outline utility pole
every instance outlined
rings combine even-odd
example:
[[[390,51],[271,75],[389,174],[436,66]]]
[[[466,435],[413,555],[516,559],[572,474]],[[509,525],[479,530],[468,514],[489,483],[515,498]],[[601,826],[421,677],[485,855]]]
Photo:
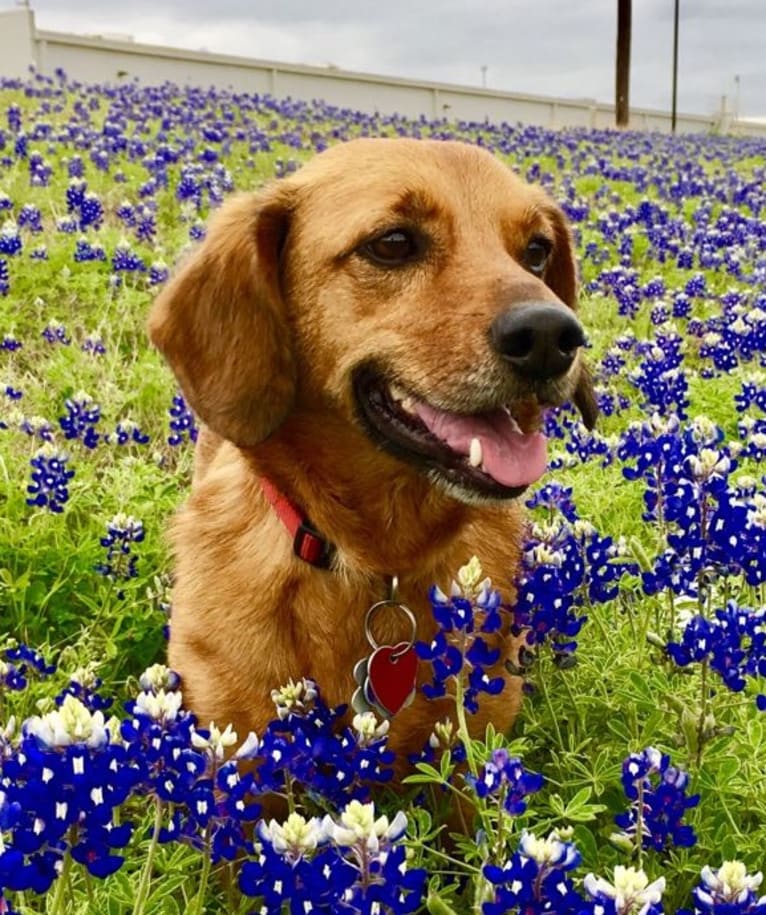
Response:
[[[679,21],[679,0],[675,0],[674,13],[673,57],[672,68],[672,100],[671,123],[671,130],[672,134],[676,134],[677,112],[678,55]]]
[[[632,0],[617,0],[617,36],[616,59],[616,99],[615,103],[616,123],[617,127],[627,127],[629,123],[629,91]]]

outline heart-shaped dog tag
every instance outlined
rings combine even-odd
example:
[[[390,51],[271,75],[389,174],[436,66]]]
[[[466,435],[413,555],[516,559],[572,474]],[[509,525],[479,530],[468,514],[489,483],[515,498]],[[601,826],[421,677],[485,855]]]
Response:
[[[412,643],[402,642],[394,646],[383,645],[377,648],[370,657],[368,662],[367,681],[374,702],[391,717],[404,707],[413,696],[416,684],[418,659]]]

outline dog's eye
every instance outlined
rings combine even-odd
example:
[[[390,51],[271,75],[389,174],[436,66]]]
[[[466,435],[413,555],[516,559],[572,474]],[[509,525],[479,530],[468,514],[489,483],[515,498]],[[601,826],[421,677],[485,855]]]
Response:
[[[418,242],[409,231],[402,229],[392,229],[362,246],[362,252],[375,262],[383,266],[397,266],[412,260],[419,252]]]
[[[547,239],[541,238],[534,238],[528,244],[524,254],[524,264],[532,273],[539,276],[543,274],[548,263],[552,248],[551,244]]]

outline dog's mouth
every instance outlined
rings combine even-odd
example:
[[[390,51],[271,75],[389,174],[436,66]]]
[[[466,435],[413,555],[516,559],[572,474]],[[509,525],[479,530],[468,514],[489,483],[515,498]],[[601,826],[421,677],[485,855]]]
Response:
[[[512,405],[473,414],[457,413],[441,409],[413,395],[394,382],[389,381],[368,366],[358,369],[354,376],[354,390],[359,413],[369,434],[392,453],[430,471],[435,471],[448,483],[477,494],[497,499],[515,498],[542,476],[547,467],[547,443],[544,434],[534,428],[541,412],[538,404],[531,414],[528,401],[516,408]]]

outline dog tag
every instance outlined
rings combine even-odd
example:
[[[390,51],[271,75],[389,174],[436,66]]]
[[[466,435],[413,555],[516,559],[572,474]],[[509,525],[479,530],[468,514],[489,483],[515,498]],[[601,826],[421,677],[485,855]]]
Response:
[[[384,711],[387,717],[391,717],[410,704],[415,694],[418,659],[412,643],[402,642],[394,646],[379,646],[368,660],[365,694],[365,698]]]
[[[388,720],[411,702],[415,695],[418,660],[414,647],[416,620],[411,610],[396,599],[397,582],[395,578],[392,582],[392,595],[390,599],[377,602],[370,607],[365,618],[365,634],[373,652],[356,663],[353,674],[357,686],[351,701],[352,708],[359,714],[371,711]],[[372,621],[376,614],[383,608],[397,609],[405,614],[412,628],[411,639],[392,645],[379,645],[372,632]]]

